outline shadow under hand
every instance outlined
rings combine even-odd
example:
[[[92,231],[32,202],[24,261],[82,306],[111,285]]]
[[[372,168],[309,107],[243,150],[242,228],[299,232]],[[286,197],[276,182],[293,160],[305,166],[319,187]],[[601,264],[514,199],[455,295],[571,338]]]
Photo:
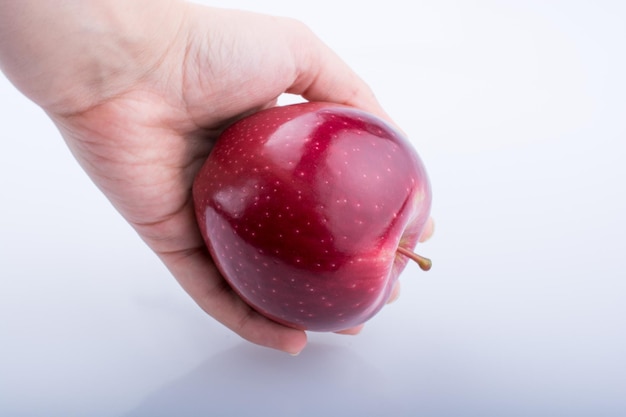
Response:
[[[343,347],[311,343],[298,357],[244,343],[210,358],[189,374],[163,387],[149,396],[126,417],[193,416],[309,416],[332,415],[350,416],[385,415],[393,406],[390,402],[383,374],[349,349]]]

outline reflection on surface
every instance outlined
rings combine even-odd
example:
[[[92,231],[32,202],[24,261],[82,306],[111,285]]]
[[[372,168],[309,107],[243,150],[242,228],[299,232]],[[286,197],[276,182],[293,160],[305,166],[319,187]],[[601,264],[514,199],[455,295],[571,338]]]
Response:
[[[385,415],[393,406],[383,374],[348,348],[343,347],[311,343],[298,358],[245,343],[211,357],[189,374],[163,387],[150,395],[126,417],[161,416],[197,416],[201,415],[236,416],[260,415],[264,416]]]

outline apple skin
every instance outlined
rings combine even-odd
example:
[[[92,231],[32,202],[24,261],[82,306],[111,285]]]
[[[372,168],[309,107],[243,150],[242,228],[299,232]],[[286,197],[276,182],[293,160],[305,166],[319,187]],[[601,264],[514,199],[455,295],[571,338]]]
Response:
[[[410,250],[414,248],[429,216],[431,201],[431,189],[425,169],[415,150],[399,131],[381,119],[351,107],[325,103],[308,102],[263,110],[238,121],[224,131],[194,181],[193,195],[198,223],[204,239],[219,270],[235,291],[254,309],[277,322],[300,329],[316,331],[339,331],[362,324],[376,314],[388,300],[393,285],[409,259],[397,252],[399,246]]]

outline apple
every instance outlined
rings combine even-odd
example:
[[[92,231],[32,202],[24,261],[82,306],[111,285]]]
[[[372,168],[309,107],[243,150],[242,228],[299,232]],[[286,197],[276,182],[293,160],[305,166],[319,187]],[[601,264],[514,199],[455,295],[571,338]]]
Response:
[[[362,324],[376,314],[388,300],[393,285],[410,258],[426,270],[430,268],[429,260],[412,252],[427,222],[431,204],[431,190],[424,166],[411,144],[399,131],[381,119],[357,109],[336,104],[307,102],[263,110],[235,122],[222,133],[194,181],[193,196],[198,223],[204,239],[219,270],[235,291],[254,309],[277,322],[300,329],[316,331],[339,331]]]

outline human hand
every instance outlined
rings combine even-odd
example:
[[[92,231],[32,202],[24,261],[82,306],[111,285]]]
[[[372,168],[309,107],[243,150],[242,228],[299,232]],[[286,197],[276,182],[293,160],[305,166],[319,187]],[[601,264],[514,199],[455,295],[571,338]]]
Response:
[[[252,112],[274,105],[282,93],[293,93],[309,100],[342,103],[387,117],[366,84],[303,25],[293,20],[236,11],[217,9],[170,0],[125,2],[121,0],[100,1],[96,7],[79,1],[50,6],[30,0],[24,0],[20,5],[0,5],[14,13],[19,9],[35,15],[46,28],[41,34],[19,36],[24,29],[17,23],[0,22],[0,37],[5,38],[7,27],[16,38],[15,43],[0,42],[0,64],[11,80],[26,94],[44,108],[57,125],[74,155],[95,183],[153,251],[157,254],[188,294],[210,315],[249,341],[291,353],[299,353],[306,345],[306,334],[302,331],[282,326],[256,313],[234,293],[220,274],[207,251],[196,223],[190,185],[220,132],[234,120]],[[22,43],[27,41],[30,48],[25,55]],[[360,327],[343,332],[357,333]],[[85,23],[88,16],[97,16]]]

